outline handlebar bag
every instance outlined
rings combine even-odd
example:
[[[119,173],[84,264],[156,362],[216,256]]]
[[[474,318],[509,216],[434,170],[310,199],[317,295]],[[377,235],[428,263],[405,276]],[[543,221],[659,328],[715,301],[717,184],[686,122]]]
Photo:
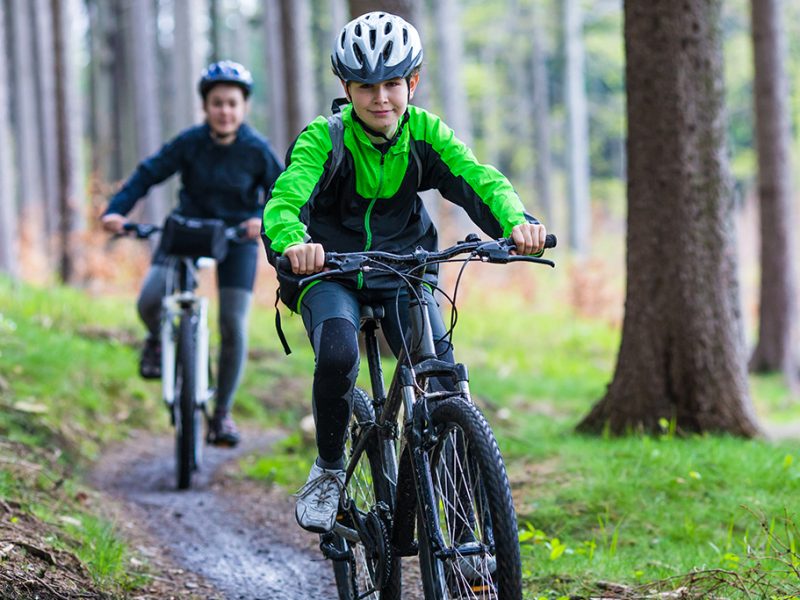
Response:
[[[161,250],[169,255],[190,257],[195,258],[208,257],[220,262],[227,256],[228,244],[226,237],[226,225],[224,221],[219,219],[205,219],[185,217],[177,214],[172,214],[165,220],[161,241]]]

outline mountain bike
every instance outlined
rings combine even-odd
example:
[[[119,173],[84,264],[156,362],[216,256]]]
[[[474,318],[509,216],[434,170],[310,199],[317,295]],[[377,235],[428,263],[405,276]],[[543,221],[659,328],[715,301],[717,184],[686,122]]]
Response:
[[[493,263],[530,262],[554,266],[553,262],[542,258],[514,255],[511,240],[481,241],[475,234],[451,247],[436,253],[419,249],[405,256],[378,251],[326,254],[326,270],[299,280],[300,287],[321,279],[346,278],[365,271],[392,273],[408,291],[409,328],[390,387],[385,389],[377,336],[384,310],[383,305],[362,307],[360,328],[366,351],[372,397],[357,387],[353,394],[353,413],[346,437],[346,482],[334,531],[321,535],[320,548],[325,557],[332,560],[339,600],[396,600],[401,598],[401,557],[418,556],[425,599],[432,600],[468,599],[519,600],[522,596],[521,568],[516,516],[504,463],[492,430],[471,397],[466,366],[438,360],[423,287],[429,285],[422,276],[428,266],[449,262],[463,262],[451,301],[453,307],[450,334],[457,318],[455,297],[465,266],[474,261]],[[548,234],[546,248],[556,247],[556,237]],[[277,268],[289,269],[287,258],[279,258]],[[448,386],[431,386],[433,379],[450,382]]]
[[[198,270],[214,265],[213,261],[196,253],[168,254],[167,264],[173,267],[167,281],[166,293],[162,300],[160,332],[162,395],[176,435],[176,481],[178,489],[190,489],[193,473],[201,466],[203,446],[202,421],[208,418],[208,409],[214,396],[213,377],[209,357],[208,299],[197,294]],[[150,224],[126,223],[123,231],[143,240],[163,230],[160,226]],[[237,226],[224,229],[224,240],[235,241],[241,238],[243,230]]]

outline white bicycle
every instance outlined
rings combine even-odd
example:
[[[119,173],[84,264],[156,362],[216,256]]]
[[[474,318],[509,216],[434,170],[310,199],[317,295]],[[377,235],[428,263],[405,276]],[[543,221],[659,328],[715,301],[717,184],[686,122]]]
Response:
[[[202,421],[208,418],[208,409],[215,394],[209,356],[208,299],[197,293],[199,270],[214,265],[214,260],[194,252],[168,254],[169,263],[174,266],[167,280],[167,292],[162,301],[160,333],[162,393],[164,402],[170,414],[176,437],[176,476],[178,489],[190,489],[192,475],[201,465],[204,440],[202,433]],[[123,229],[139,239],[146,239],[163,229],[153,224],[126,223]],[[237,226],[224,229],[225,241],[240,239],[242,232]],[[194,220],[201,224],[203,220]]]

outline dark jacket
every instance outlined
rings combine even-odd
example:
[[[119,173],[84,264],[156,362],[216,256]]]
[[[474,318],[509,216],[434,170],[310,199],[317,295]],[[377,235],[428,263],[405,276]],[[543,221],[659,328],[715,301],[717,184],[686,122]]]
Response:
[[[261,215],[265,196],[283,169],[266,139],[247,124],[242,124],[233,143],[226,145],[218,144],[211,138],[209,125],[203,124],[186,129],[165,145],[155,154],[142,161],[117,194],[113,196],[105,213],[127,214],[152,186],[165,180],[176,172],[180,172],[181,182],[177,212],[190,217],[222,219],[230,226]]]

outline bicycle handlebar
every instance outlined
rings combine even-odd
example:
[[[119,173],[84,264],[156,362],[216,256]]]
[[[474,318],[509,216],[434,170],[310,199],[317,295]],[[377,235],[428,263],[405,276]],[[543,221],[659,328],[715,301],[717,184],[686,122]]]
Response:
[[[125,236],[132,233],[137,239],[146,239],[158,232],[162,231],[162,227],[152,224],[145,224],[128,222],[123,225],[123,232],[115,236],[120,237]],[[234,241],[243,240],[246,232],[246,227],[239,225],[225,228],[225,236],[227,240]]]
[[[555,267],[552,261],[533,256],[510,254],[516,247],[511,238],[501,238],[497,240],[482,241],[476,234],[469,234],[465,240],[441,251],[428,251],[418,247],[412,254],[397,254],[381,251],[368,251],[345,253],[326,252],[324,264],[329,270],[310,275],[300,280],[298,284],[303,286],[315,280],[367,270],[374,265],[387,264],[412,272],[428,264],[446,261],[460,254],[472,254],[467,260],[476,260],[498,264],[513,262],[532,262]],[[291,264],[287,256],[279,256],[276,261],[276,269],[291,274]],[[554,234],[547,234],[544,248],[555,248],[558,240]]]

